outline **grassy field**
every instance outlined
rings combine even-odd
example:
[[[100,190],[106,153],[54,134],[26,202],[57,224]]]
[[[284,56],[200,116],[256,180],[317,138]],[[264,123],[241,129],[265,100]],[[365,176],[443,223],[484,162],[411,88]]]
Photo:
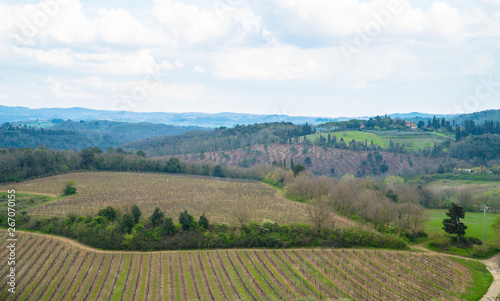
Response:
[[[193,300],[292,300],[308,297],[312,300],[345,298],[351,300],[462,300],[460,296],[470,295],[471,291],[476,291],[476,270],[482,268],[450,261],[446,256],[397,251],[341,249],[233,250],[151,252],[105,252],[84,247],[63,238],[18,232],[18,248],[26,252],[19,253],[16,266],[18,286],[15,296],[7,292],[7,282],[0,283],[0,300],[11,300]],[[0,243],[4,243],[8,232],[0,230]],[[490,279],[483,279],[481,288],[489,286]],[[6,276],[8,266],[4,265],[1,272]],[[0,255],[7,256],[7,249],[3,248]]]
[[[66,181],[71,180],[76,182],[77,194],[62,198],[58,197],[53,200],[25,210],[35,216],[65,216],[69,213],[75,213],[83,215],[96,213],[107,206],[118,208],[123,212],[127,212],[136,203],[140,208],[144,217],[150,216],[157,205],[167,215],[177,220],[181,211],[186,210],[197,218],[204,212],[211,222],[224,223],[236,223],[236,218],[232,215],[236,208],[246,207],[251,220],[260,222],[264,219],[269,219],[281,223],[309,222],[307,215],[308,205],[291,201],[285,198],[280,191],[260,182],[228,180],[205,177],[148,173],[94,172],[81,172],[49,177],[4,186],[0,186],[0,190],[16,189],[16,193],[35,193],[55,195],[60,194]],[[345,217],[335,216],[336,224],[340,226],[354,223]]]
[[[478,238],[482,240],[483,234],[483,212],[466,212],[465,219],[462,220],[468,228],[466,231],[466,235]],[[445,213],[448,210],[442,209],[430,209],[425,211],[429,214],[430,220],[425,223],[425,231],[429,234],[445,234],[444,230],[442,230],[442,220],[447,217]],[[486,213],[486,242],[491,242],[495,239],[495,234],[490,226],[497,215],[496,214]]]
[[[337,138],[337,142],[341,137],[348,145],[353,139],[358,142],[363,142],[367,141],[368,145],[372,142],[377,145],[388,148],[391,140],[395,143],[404,144],[410,149],[417,149],[430,148],[436,143],[442,142],[449,138],[445,134],[434,132],[408,131],[403,132],[395,131],[342,131],[338,132],[330,132],[331,136],[335,135]],[[321,135],[327,139],[328,133],[316,133],[305,137],[312,141],[313,141]]]

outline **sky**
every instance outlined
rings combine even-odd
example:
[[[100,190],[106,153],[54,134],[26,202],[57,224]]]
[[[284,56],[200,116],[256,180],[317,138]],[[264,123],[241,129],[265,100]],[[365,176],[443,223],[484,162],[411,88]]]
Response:
[[[488,109],[500,109],[500,4],[500,0],[409,1],[405,0],[183,0],[81,1],[77,0],[39,1],[3,0],[0,6],[0,105],[36,108],[59,107],[82,107],[107,110],[122,110],[140,112],[230,112],[334,117],[347,116],[370,116],[389,113],[421,112],[445,114],[468,113]]]

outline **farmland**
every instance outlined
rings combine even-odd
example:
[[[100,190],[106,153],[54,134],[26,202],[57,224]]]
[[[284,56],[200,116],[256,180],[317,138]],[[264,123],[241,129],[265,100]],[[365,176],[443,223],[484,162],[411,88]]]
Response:
[[[183,251],[135,253],[127,252],[107,252],[89,248],[65,238],[22,232],[18,232],[18,250],[23,250],[17,259],[17,292],[15,298],[6,291],[7,283],[0,284],[0,299],[5,300],[186,300],[289,300],[309,296],[318,299],[328,299],[347,298],[353,300],[461,300],[460,296],[474,285],[471,271],[464,266],[441,255],[399,251],[340,249],[238,250]],[[7,232],[2,230],[0,234],[0,241],[5,242]],[[8,251],[4,249],[0,252],[5,257]],[[3,266],[2,274],[6,273],[7,266]]]
[[[373,140],[373,144],[378,145],[384,148],[388,148],[391,140],[395,143],[404,144],[407,148],[415,150],[432,147],[436,143],[440,143],[448,139],[446,135],[440,133],[434,132],[408,131],[342,131],[338,132],[332,132],[318,133],[306,136],[306,139],[313,141],[321,136],[326,137],[330,134],[331,136],[335,135],[338,139],[342,138],[348,145],[353,139],[358,142],[367,142],[369,145]]]
[[[150,173],[82,172],[49,177],[18,183],[4,188],[0,185],[0,190],[14,189],[19,193],[35,193],[51,195],[60,195],[66,181],[71,180],[76,182],[77,194],[62,198],[58,198],[25,210],[33,216],[58,216],[63,217],[70,213],[75,213],[83,215],[94,214],[99,210],[109,206],[120,208],[122,212],[129,211],[134,204],[138,205],[143,212],[144,216],[149,216],[157,205],[167,215],[176,219],[181,211],[186,210],[197,217],[205,213],[210,221],[220,223],[235,223],[236,219],[231,213],[240,206],[248,208],[251,220],[260,222],[264,219],[269,219],[281,223],[308,222],[306,211],[308,205],[291,201],[283,197],[281,192],[265,184],[257,182],[217,179],[213,178]],[[337,225],[352,223],[346,217],[335,216]]]

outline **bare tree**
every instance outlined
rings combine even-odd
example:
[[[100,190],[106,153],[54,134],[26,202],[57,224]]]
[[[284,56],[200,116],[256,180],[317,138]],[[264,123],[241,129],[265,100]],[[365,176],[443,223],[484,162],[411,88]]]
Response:
[[[415,234],[424,229],[423,224],[429,220],[429,216],[427,215],[422,207],[416,204],[410,203],[404,203],[398,207],[399,211],[398,216],[396,223],[400,228],[404,229],[410,234]]]
[[[307,209],[308,218],[312,224],[313,224],[318,228],[318,232],[321,232],[322,227],[328,222],[331,216],[331,212],[327,202],[325,198],[320,199],[322,200],[315,199],[311,200],[310,205]]]
[[[232,214],[237,220],[240,223],[240,227],[242,227],[247,223],[250,221],[251,216],[249,208],[242,203],[244,202],[237,202],[235,207],[232,212]]]

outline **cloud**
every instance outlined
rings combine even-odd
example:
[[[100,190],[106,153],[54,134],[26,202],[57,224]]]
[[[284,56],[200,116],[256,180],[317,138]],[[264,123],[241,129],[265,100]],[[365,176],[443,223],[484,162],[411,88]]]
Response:
[[[295,79],[312,80],[325,75],[324,69],[319,64],[316,57],[317,51],[313,50],[302,50],[296,47],[284,45],[268,48],[240,49],[218,54],[214,56],[214,65],[216,69],[214,75],[219,78],[241,80],[288,80]]]
[[[74,60],[73,56],[68,48],[47,50],[47,51],[40,49],[22,48],[14,47],[14,52],[22,57],[27,57],[32,58],[38,62],[43,63],[49,64],[58,67],[70,67],[74,64]]]
[[[152,12],[156,19],[163,25],[163,29],[167,34],[180,43],[188,45],[195,44],[210,43],[214,43],[223,38],[231,38],[233,43],[243,43],[249,36],[260,35],[264,34],[263,27],[261,23],[261,19],[251,10],[243,7],[243,2],[234,2],[235,6],[219,1],[210,2],[207,8],[206,3],[200,1],[198,5],[194,4],[184,4],[180,1],[166,0],[153,0],[154,3]]]
[[[357,34],[367,29],[370,24],[378,23],[380,28],[380,35],[398,39],[403,35],[408,39],[426,40],[437,39],[457,40],[476,37],[499,32],[500,21],[498,12],[478,8],[470,10],[459,9],[453,6],[453,2],[448,3],[440,1],[435,1],[425,10],[408,0],[381,0],[369,1],[351,0],[341,1],[319,0],[310,1],[306,0],[273,0],[274,6],[270,10],[274,13],[269,17],[276,17],[280,29],[284,29],[282,34],[290,33],[295,35],[324,38],[343,37]],[[396,10],[391,9],[391,3],[397,3]],[[336,40],[332,39],[330,43],[334,44]],[[489,0],[495,2],[500,0]]]
[[[192,71],[196,73],[204,73],[206,72],[205,69],[197,65],[193,68],[193,70]]]
[[[0,30],[15,36],[17,41],[17,46],[50,45],[57,45],[61,44],[73,47],[80,45],[90,45],[90,43],[119,46],[124,45],[139,47],[155,45],[166,45],[169,39],[162,31],[149,29],[136,19],[127,11],[123,9],[108,9],[102,8],[97,11],[97,18],[89,19],[85,13],[79,0],[53,1],[46,0],[37,5],[11,6],[4,5],[0,7]]]

